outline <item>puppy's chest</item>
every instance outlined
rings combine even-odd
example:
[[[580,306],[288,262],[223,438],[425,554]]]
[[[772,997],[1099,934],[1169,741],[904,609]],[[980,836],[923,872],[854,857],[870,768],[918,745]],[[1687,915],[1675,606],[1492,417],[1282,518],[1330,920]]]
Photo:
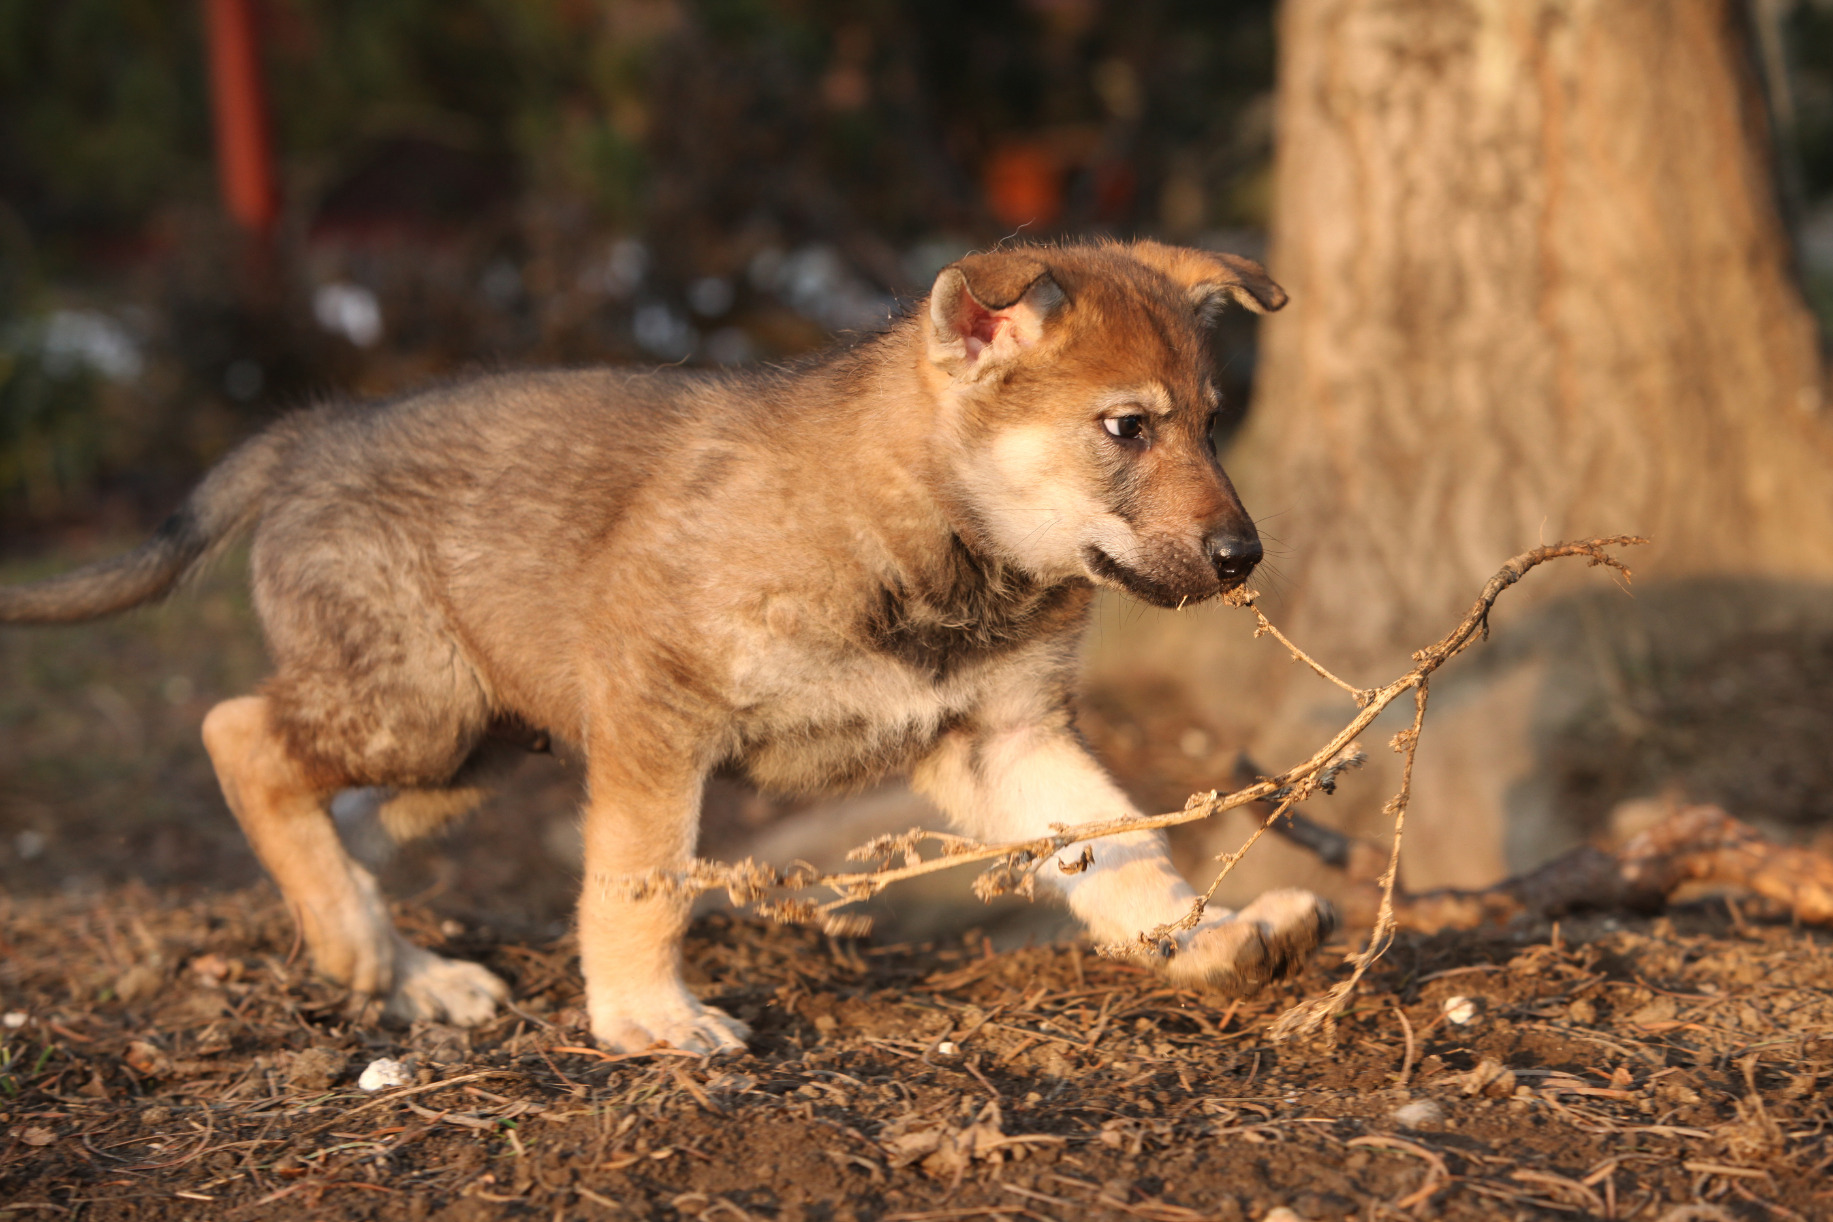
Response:
[[[791,617],[767,618],[753,638],[742,686],[747,690],[739,720],[739,757],[756,781],[769,786],[804,791],[866,782],[915,763],[947,730],[969,721],[991,697],[1042,680],[1029,672],[1046,664],[1033,645],[1062,628],[1061,615],[1046,614],[1059,600],[1039,597],[1015,608],[939,606],[908,600],[873,600],[844,631],[810,631]]]
[[[745,678],[748,697],[738,715],[738,759],[757,782],[771,788],[803,792],[863,783],[908,765],[925,753],[945,731],[969,716],[983,700],[989,676],[982,673],[940,676],[874,651],[801,648],[787,641],[756,654]]]

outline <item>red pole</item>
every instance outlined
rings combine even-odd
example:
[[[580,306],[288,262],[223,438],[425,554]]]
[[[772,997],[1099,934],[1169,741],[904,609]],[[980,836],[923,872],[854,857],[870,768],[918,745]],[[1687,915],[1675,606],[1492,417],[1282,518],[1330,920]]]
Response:
[[[209,41],[213,104],[221,190],[226,208],[236,222],[256,235],[266,237],[278,215],[278,193],[273,173],[263,80],[251,0],[203,0]]]

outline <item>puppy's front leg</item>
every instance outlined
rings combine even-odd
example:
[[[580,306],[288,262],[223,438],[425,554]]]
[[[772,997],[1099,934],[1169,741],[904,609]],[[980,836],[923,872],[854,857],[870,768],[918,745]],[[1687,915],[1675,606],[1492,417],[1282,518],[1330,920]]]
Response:
[[[681,978],[681,942],[688,920],[692,897],[663,892],[632,898],[626,880],[652,870],[680,871],[691,863],[697,835],[703,778],[699,769],[682,760],[629,759],[605,736],[598,736],[588,767],[589,798],[583,819],[585,879],[579,910],[580,949],[592,1032],[602,1044],[615,1051],[640,1051],[658,1043],[708,1055],[742,1052],[749,1030],[743,1023],[695,999]]]
[[[954,730],[912,774],[916,787],[941,805],[955,823],[982,840],[1001,841],[1049,835],[1052,823],[1071,824],[1140,814],[1067,728],[1067,716],[1060,713]],[[1174,938],[1165,971],[1174,980],[1245,994],[1301,965],[1336,922],[1330,904],[1307,891],[1279,890],[1263,894],[1239,913],[1211,907],[1197,927]],[[1180,919],[1189,911],[1196,894],[1173,867],[1162,831],[1145,830],[1085,842],[1094,857],[1089,869],[1072,875],[1046,865],[1041,875],[1064,893],[1070,907],[1098,941],[1124,941],[1145,930]],[[1059,861],[1074,863],[1084,846],[1077,842],[1059,853]]]

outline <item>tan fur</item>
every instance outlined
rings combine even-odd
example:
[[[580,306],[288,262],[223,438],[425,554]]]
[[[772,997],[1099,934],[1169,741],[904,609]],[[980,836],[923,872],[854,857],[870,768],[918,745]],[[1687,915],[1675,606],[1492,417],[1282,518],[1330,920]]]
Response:
[[[627,899],[621,877],[687,865],[694,851],[703,779],[717,764],[738,764],[764,785],[796,791],[862,783],[901,769],[970,834],[1005,839],[1132,809],[1075,736],[1069,702],[1078,640],[1099,583],[1166,605],[1209,598],[1246,578],[1260,545],[1208,438],[1215,401],[1205,323],[1217,299],[1276,309],[1285,295],[1250,261],[1145,244],[1020,248],[969,257],[942,272],[928,300],[884,334],[793,369],[735,375],[587,371],[490,377],[369,409],[323,410],[285,423],[286,447],[262,449],[264,481],[218,479],[252,504],[195,496],[171,534],[199,553],[217,538],[194,524],[254,520],[254,592],[277,668],[261,695],[221,705],[206,722],[206,740],[231,806],[294,909],[320,970],[362,992],[389,994],[397,1012],[469,1023],[487,1015],[503,987],[480,968],[438,959],[398,938],[368,875],[342,852],[325,805],[341,788],[391,788],[395,824],[419,829],[473,803],[486,744],[551,733],[587,761],[580,941],[592,1029],[607,1046],[635,1050],[658,1040],[709,1054],[742,1047],[744,1026],[695,1000],[679,977],[684,902]],[[1328,909],[1307,894],[1268,897],[1237,919],[1219,913],[1166,949],[1178,978],[1248,989],[1305,955],[1331,924]],[[1121,937],[1183,913],[1192,897],[1155,832],[1097,842],[1094,867],[1078,876],[1046,871],[1098,937]],[[83,604],[80,573],[56,597],[22,601],[38,619]],[[136,573],[183,568],[153,546]]]

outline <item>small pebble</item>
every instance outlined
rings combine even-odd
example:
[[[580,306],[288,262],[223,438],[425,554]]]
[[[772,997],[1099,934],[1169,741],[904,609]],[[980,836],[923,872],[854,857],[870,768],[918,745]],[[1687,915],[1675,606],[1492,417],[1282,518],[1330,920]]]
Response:
[[[17,1030],[23,1027],[29,1019],[24,1011],[7,1011],[0,1019],[0,1024],[9,1030]]]
[[[130,967],[115,979],[113,987],[116,998],[126,1004],[133,1004],[153,997],[160,993],[164,984],[163,973],[149,964],[137,964]]]
[[[388,1088],[407,1085],[411,1079],[410,1071],[402,1062],[387,1058],[381,1058],[370,1063],[363,1071],[358,1080],[357,1086],[368,1093]]]
[[[322,1091],[330,1087],[343,1072],[348,1058],[328,1048],[310,1048],[293,1054],[287,1063],[285,1073],[287,1084],[298,1091]]]
[[[1438,1103],[1428,1100],[1417,1100],[1401,1106],[1392,1113],[1392,1118],[1397,1124],[1410,1129],[1427,1129],[1437,1127],[1444,1123],[1445,1115],[1444,1110]]]
[[[1455,996],[1446,999],[1443,1005],[1443,1012],[1447,1020],[1456,1025],[1467,1025],[1475,1021],[1478,1015],[1478,1004],[1467,996]]]
[[[940,1055],[947,1056],[953,1056],[958,1054],[960,1050],[958,1045],[952,1041],[944,1040],[938,1044],[936,1050]]]

